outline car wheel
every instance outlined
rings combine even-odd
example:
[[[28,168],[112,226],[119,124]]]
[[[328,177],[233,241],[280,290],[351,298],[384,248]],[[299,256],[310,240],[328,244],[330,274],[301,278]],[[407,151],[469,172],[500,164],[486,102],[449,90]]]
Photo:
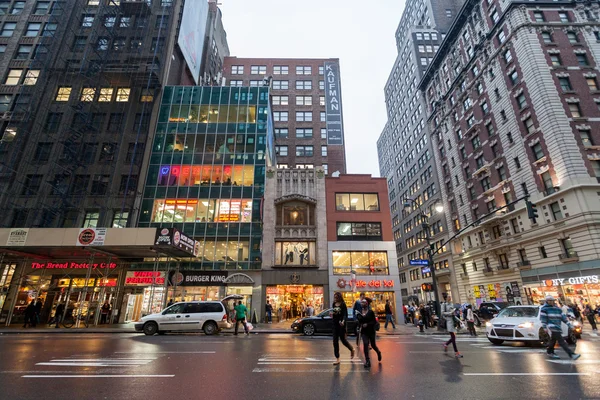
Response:
[[[540,345],[544,347],[547,347],[549,343],[550,338],[548,334],[544,329],[540,329],[539,331],[539,335]]]
[[[488,337],[488,339],[491,343],[495,345],[499,345],[503,344],[504,340],[491,338]]]
[[[577,341],[577,337],[575,333],[572,329],[569,329],[569,334],[566,340],[568,344],[575,345],[576,345]]]
[[[302,331],[305,336],[313,336],[315,332],[315,328],[314,324],[308,323],[303,326]]]
[[[143,331],[145,334],[146,335],[151,336],[155,335],[158,331],[158,325],[154,322],[147,322],[143,327]]]
[[[216,333],[218,329],[217,325],[214,322],[210,321],[208,322],[206,322],[203,327],[203,330],[206,335],[212,335]]]

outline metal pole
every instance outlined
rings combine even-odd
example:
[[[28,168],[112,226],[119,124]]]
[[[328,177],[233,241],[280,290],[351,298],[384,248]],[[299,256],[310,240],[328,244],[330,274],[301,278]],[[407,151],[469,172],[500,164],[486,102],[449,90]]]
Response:
[[[5,326],[9,327],[11,322],[19,293],[19,289],[21,288],[26,269],[28,264],[27,259],[22,263],[22,268],[21,268],[16,288],[16,293],[15,291],[11,302],[6,321]],[[13,277],[11,280],[11,286],[13,285],[14,279],[14,271],[13,273]],[[8,294],[12,293],[11,292],[9,287]]]
[[[86,278],[85,277],[84,287],[79,298],[79,305],[76,318],[76,327],[79,327],[79,319],[82,314],[83,304],[86,300],[87,296],[87,291],[89,282],[91,275],[91,271],[93,267],[94,259],[96,253],[92,252],[90,258],[89,265],[87,269]],[[88,314],[89,312],[89,305],[88,303]]]
[[[438,321],[441,316],[439,311],[440,309],[439,299],[437,287],[436,273],[433,261],[433,251],[432,247],[430,234],[429,229],[430,227],[428,223],[429,219],[427,217],[427,223],[422,224],[424,230],[425,230],[427,246],[428,260],[428,265],[430,269],[434,296],[435,308],[436,315],[438,316]],[[425,214],[421,210],[422,217],[426,218]],[[438,331],[441,328],[438,322]]]

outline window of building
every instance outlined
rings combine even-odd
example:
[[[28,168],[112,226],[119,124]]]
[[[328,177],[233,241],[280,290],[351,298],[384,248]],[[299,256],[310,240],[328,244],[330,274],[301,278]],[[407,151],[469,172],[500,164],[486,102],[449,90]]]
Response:
[[[27,175],[22,189],[21,195],[35,195],[39,192],[43,178],[43,175]]]
[[[379,211],[378,193],[336,193],[336,209],[342,211]]]
[[[7,76],[4,83],[6,85],[17,85],[20,83],[22,75],[24,70],[22,69],[9,69],[8,72]]]
[[[526,98],[524,93],[520,93],[516,98],[519,109],[521,110],[527,106],[527,103]]]
[[[274,111],[273,113],[273,117],[275,122],[287,122],[288,120],[289,113],[286,111]]]
[[[71,87],[59,87],[55,101],[60,102],[66,102],[69,100],[72,89]]]
[[[321,148],[321,155],[324,157],[328,156],[327,155],[327,147],[326,145],[322,145]]]
[[[15,56],[15,59],[28,59],[30,55],[33,48],[33,46],[31,45],[19,45],[17,52]]]
[[[143,39],[138,37],[134,37],[130,39],[129,45],[129,49],[132,51],[136,51],[141,50],[143,42]]]
[[[38,34],[41,27],[41,23],[28,23],[26,31],[24,36],[27,37],[36,37]]]
[[[508,269],[509,267],[508,258],[506,254],[505,253],[501,253],[500,255],[499,253],[499,263],[500,269]]]
[[[101,102],[108,102],[112,101],[113,89],[114,88],[101,88],[99,94],[98,101]]]
[[[562,65],[560,55],[558,54],[551,54],[550,57],[551,62],[552,66],[558,66]]]
[[[508,63],[512,62],[512,54],[510,50],[508,50],[504,52],[504,59],[506,64],[510,64]]]
[[[598,90],[597,82],[595,77],[588,77],[590,78],[586,78],[586,80],[588,87],[591,91],[595,91]]]
[[[362,252],[358,251],[350,252],[332,251],[333,263],[333,273],[337,275],[342,274],[350,274],[351,270],[355,271],[357,275],[385,275],[389,273],[388,268],[388,263],[387,252]]]
[[[327,129],[325,128],[321,128],[321,139],[327,139]]]
[[[95,88],[85,87],[81,89],[83,90],[82,91],[80,99],[81,102],[90,102],[94,101],[95,94],[96,90]]]
[[[541,35],[542,35],[542,40],[543,38],[544,43],[548,44],[549,43],[553,43],[553,37],[551,32],[544,31]]]
[[[569,16],[567,12],[559,12],[558,14],[561,22],[566,23],[566,22],[570,22],[569,20]]]
[[[586,130],[579,130],[579,133],[584,147],[588,148],[594,146],[591,135],[590,136],[590,131]]]
[[[12,22],[5,22],[0,33],[0,37],[11,37],[13,34],[17,24]]]
[[[266,66],[262,66],[252,65],[250,69],[250,73],[253,75],[266,75],[267,68]]]
[[[275,90],[288,90],[289,88],[289,81],[285,80],[285,81],[278,80],[274,80],[273,82],[272,80],[272,88]]]
[[[296,105],[303,106],[311,106],[312,104],[312,96],[296,96]]]
[[[519,83],[519,76],[517,71],[515,69],[510,75],[510,79],[513,86]]]
[[[480,182],[482,189],[484,192],[490,189],[491,187],[491,185],[489,177],[484,177]]]
[[[570,79],[567,77],[561,77],[559,79],[558,78],[561,89],[564,91],[571,91],[572,89],[572,87],[570,83]]]
[[[129,101],[129,98],[131,90],[130,88],[118,88],[117,90],[116,101],[119,102],[125,102]]]
[[[127,227],[127,223],[129,216],[129,211],[115,211],[114,213],[112,227],[115,228],[125,228]]]
[[[600,178],[600,161],[596,160],[591,160],[592,167],[594,172],[594,176]]]
[[[242,65],[233,65],[231,69],[231,74],[234,75],[242,75],[244,72],[244,66]]]
[[[13,96],[9,94],[0,94],[0,113],[3,112],[9,111]]]
[[[257,87],[261,86],[262,81],[260,80],[250,80],[249,82],[249,86],[252,87]]]
[[[311,128],[302,128],[300,129],[296,129],[296,138],[312,138],[313,136],[313,129]]]
[[[321,80],[319,82],[319,90],[325,90],[325,82]]]
[[[569,111],[570,111],[573,118],[578,118],[582,117],[581,109],[579,103],[568,103]]]
[[[311,75],[312,73],[312,67],[310,66],[296,66],[296,75]]]
[[[570,31],[568,33],[567,31],[567,36],[571,44],[578,43],[578,37],[576,32]]]
[[[289,131],[288,128],[275,128],[274,131],[275,137],[278,138],[288,138]]]
[[[279,145],[281,146],[275,146],[276,154],[280,156],[288,156],[288,146],[284,145]]]
[[[535,131],[534,123],[532,117],[527,117],[523,122],[524,125],[528,134],[529,134]]]
[[[557,221],[563,218],[563,216],[560,205],[558,202],[554,202],[549,205],[549,207],[551,212],[553,216],[554,221]]]
[[[275,105],[288,105],[289,103],[289,98],[286,94],[286,96],[272,96],[272,104]]]
[[[308,112],[296,112],[296,122],[310,122],[313,120],[312,115],[312,111]]]
[[[325,175],[328,175],[328,164],[322,164],[322,167],[324,171]]]
[[[568,258],[575,257],[577,256],[577,254],[574,250],[574,248],[572,242],[570,238],[560,239],[561,246],[565,256]]]
[[[230,86],[235,87],[242,87],[243,85],[243,80],[231,80],[230,82]]]
[[[295,88],[298,90],[308,90],[312,89],[312,81],[302,80],[298,80],[294,83],[296,84]]]
[[[304,146],[296,146],[296,156],[301,156],[312,157],[313,155],[313,146],[309,146],[308,145]]]
[[[108,37],[99,37],[97,41],[96,49],[99,51],[107,51],[109,48],[109,42],[110,42]]]
[[[537,143],[531,147],[532,152],[536,161],[544,157],[544,153],[542,147],[542,146],[539,142]]]
[[[110,180],[110,175],[94,175],[90,195],[105,195],[107,192]]]
[[[541,181],[542,179],[543,186],[546,191],[553,190],[554,187],[552,178],[549,172],[547,171],[540,175]]]
[[[545,247],[546,246],[540,246],[539,249],[540,254],[541,258],[548,258],[547,253]]]
[[[115,51],[121,51],[125,50],[126,46],[126,38],[124,37],[117,37],[113,40],[112,49]]]
[[[361,223],[339,222],[337,224],[337,232],[338,240],[374,240],[374,238],[382,238],[381,227],[381,223]]]
[[[473,150],[475,150],[482,146],[481,145],[480,139],[478,135],[476,135],[471,139],[471,143],[473,148]]]
[[[579,66],[588,66],[589,64],[588,59],[586,54],[576,54],[576,58]]]
[[[13,4],[13,6],[11,12],[12,15],[20,15],[22,12],[25,6],[26,1],[15,1]]]
[[[537,22],[544,22],[545,20],[544,13],[540,11],[534,11],[533,16],[534,14],[534,21]]]
[[[288,75],[289,71],[289,66],[274,66],[273,69],[273,74],[276,75]]]
[[[96,210],[92,210],[94,211],[86,211],[85,214],[82,227],[85,228],[97,228],[98,226],[100,213]]]
[[[34,155],[33,160],[38,163],[44,163],[48,161],[49,161],[53,146],[53,143],[49,142],[38,142],[37,145]]]

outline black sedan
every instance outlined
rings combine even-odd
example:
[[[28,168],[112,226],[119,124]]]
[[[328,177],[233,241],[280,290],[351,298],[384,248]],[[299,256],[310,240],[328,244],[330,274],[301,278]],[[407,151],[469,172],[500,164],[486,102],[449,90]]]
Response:
[[[314,316],[296,319],[291,326],[292,330],[297,333],[302,333],[307,336],[311,336],[315,334],[333,334],[333,326],[332,317],[333,309],[327,309]],[[347,334],[356,334],[356,321],[354,318],[352,309],[348,309],[348,316],[346,326]]]

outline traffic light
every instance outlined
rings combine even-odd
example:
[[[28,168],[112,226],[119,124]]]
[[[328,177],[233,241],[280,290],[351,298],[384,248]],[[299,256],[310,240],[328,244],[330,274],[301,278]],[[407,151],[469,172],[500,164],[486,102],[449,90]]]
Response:
[[[531,201],[526,201],[527,213],[530,220],[534,223],[535,223],[537,218],[538,218],[538,211],[536,205],[530,202]]]

